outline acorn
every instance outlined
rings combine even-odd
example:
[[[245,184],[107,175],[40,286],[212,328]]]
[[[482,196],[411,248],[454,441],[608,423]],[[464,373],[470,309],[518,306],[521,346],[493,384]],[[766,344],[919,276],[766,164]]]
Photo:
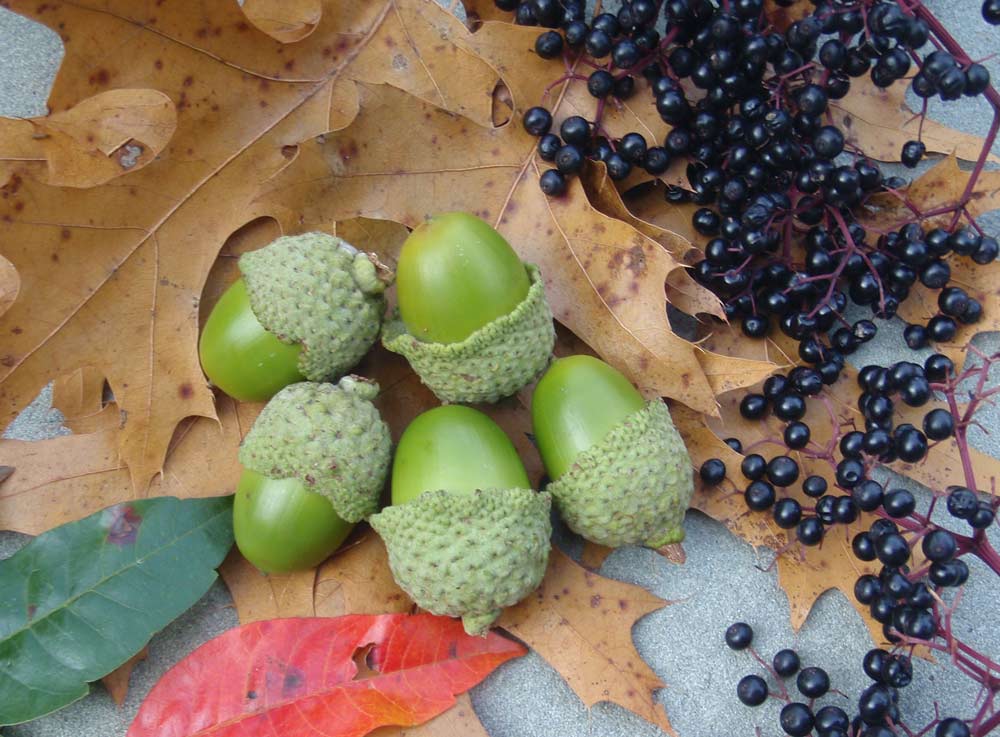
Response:
[[[382,340],[385,347],[406,357],[423,382],[444,402],[493,402],[512,394],[535,379],[549,362],[555,339],[553,321],[538,268],[522,262],[506,240],[487,223],[462,211],[435,216],[412,232],[401,249],[396,278],[399,311],[384,327]]]
[[[555,360],[536,386],[531,407],[534,436],[551,482],[546,487],[566,524],[585,539],[611,548],[637,543],[655,549],[684,539],[683,519],[694,490],[691,460],[665,404],[660,397],[646,402],[625,376],[604,362],[590,356],[580,355]]]
[[[234,528],[237,545],[248,561],[267,572],[305,569],[317,565],[338,547],[356,523],[375,512],[388,474],[391,451],[390,431],[372,402],[379,392],[378,384],[356,376],[345,376],[337,384],[301,382],[289,385],[277,393],[261,412],[239,448],[239,459],[244,468],[234,504]]]
[[[206,321],[199,343],[200,362],[210,382],[239,401],[265,401],[288,384],[305,380],[326,381],[339,379],[358,363],[377,338],[386,307],[383,291],[392,280],[392,275],[373,255],[361,253],[344,240],[324,233],[314,232],[278,238],[266,247],[240,256],[239,265],[242,276],[223,294]]]
[[[328,498],[311,490],[298,478],[274,479],[250,470],[243,470],[234,499],[234,531],[238,547],[245,558],[264,573],[281,573],[313,568],[330,556],[342,544],[355,525],[337,516]]]
[[[545,572],[550,547],[551,527],[549,494],[532,490],[524,467],[510,439],[487,415],[466,406],[452,405],[434,408],[418,416],[405,430],[397,447],[391,478],[392,505],[369,519],[387,546],[390,568],[397,583],[418,605],[434,614],[461,617],[467,633],[484,635],[506,606],[515,604],[537,588]]]

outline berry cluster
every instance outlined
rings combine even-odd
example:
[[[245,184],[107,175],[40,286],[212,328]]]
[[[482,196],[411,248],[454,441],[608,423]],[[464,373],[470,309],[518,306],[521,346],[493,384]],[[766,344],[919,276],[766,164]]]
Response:
[[[552,27],[537,38],[536,51],[545,58],[564,55],[568,70],[585,63],[594,69],[586,78],[572,70],[558,80],[583,79],[598,102],[593,122],[577,115],[566,118],[553,133],[553,115],[542,105],[525,111],[523,126],[539,138],[538,155],[556,166],[542,174],[540,186],[551,197],[565,193],[568,177],[578,174],[589,159],[603,161],[612,180],[624,180],[638,166],[654,177],[666,171],[672,161],[686,161],[689,189],[667,187],[669,201],[700,205],[691,218],[695,230],[709,239],[693,276],[723,300],[728,318],[741,321],[745,335],[762,339],[775,325],[815,355],[827,383],[834,381],[844,357],[875,335],[877,327],[870,319],[847,324],[841,315],[849,300],[870,307],[874,317],[892,318],[917,281],[929,289],[941,289],[941,314],[906,330],[907,345],[918,347],[954,339],[959,325],[980,321],[983,307],[950,282],[952,254],[988,265],[1000,252],[997,240],[969,226],[924,230],[916,220],[890,233],[872,236],[856,219],[853,211],[881,192],[897,193],[907,183],[899,177],[887,176],[831,123],[829,103],[848,94],[852,79],[868,74],[873,84],[884,87],[904,78],[915,61],[920,69],[912,81],[923,97],[995,96],[986,68],[939,48],[922,59],[917,52],[931,37],[931,23],[887,0],[815,1],[812,13],[780,33],[767,24],[761,0],[742,0],[717,4],[704,0],[633,0],[616,14],[599,13],[587,22],[581,1],[532,0],[502,5],[517,12],[516,22]],[[660,146],[635,132],[610,140],[599,125],[604,102],[632,96],[638,75],[644,78],[657,112],[672,128]],[[901,160],[912,167],[924,156],[925,145],[917,139],[904,145]],[[663,35],[653,28],[665,22]]]
[[[957,375],[951,359],[934,353],[921,365],[903,360],[886,368],[869,364],[858,373],[859,407],[865,419],[864,431],[841,426],[825,446],[812,441],[803,403],[803,389],[818,378],[803,379],[803,375],[775,376],[765,382],[763,393],[750,393],[739,405],[744,420],[763,421],[769,412],[785,423],[781,441],[770,437],[745,448],[736,437],[725,440],[733,450],[744,454],[739,467],[746,484],[735,484],[721,458],[707,459],[700,468],[701,482],[711,487],[731,480],[751,513],[770,513],[775,526],[794,532],[789,545],[817,546],[837,526],[865,525],[849,536],[852,552],[862,565],[876,563],[881,568],[857,577],[853,596],[883,628],[883,636],[892,648],[871,650],[861,665],[874,683],[860,695],[857,714],[848,723],[846,713],[828,724],[833,712],[790,701],[782,712],[782,727],[787,734],[860,735],[867,737],[896,734],[903,723],[897,704],[898,692],[912,681],[911,649],[917,644],[952,655],[955,665],[990,688],[1000,685],[1000,666],[960,641],[951,631],[947,591],[964,585],[970,574],[964,556],[976,555],[1000,576],[1000,557],[983,534],[995,521],[1000,498],[977,493],[968,458],[967,432],[979,407],[1000,392],[1000,388],[983,389],[991,367],[1000,362],[1000,354],[980,357],[982,364]],[[937,491],[928,511],[920,513],[914,494],[905,488],[887,488],[870,476],[874,466],[898,460],[920,462],[936,442],[956,439],[968,474],[967,484]],[[999,713],[984,710],[974,720],[938,719],[934,735],[986,735],[1000,723]],[[948,407],[935,407],[924,413],[920,429],[909,423],[895,424],[895,399],[910,408],[924,408],[936,393],[945,395]],[[751,450],[769,441],[795,449],[820,471],[827,466],[830,473],[803,475],[800,463],[784,453],[767,458]],[[747,706],[762,704],[769,694],[765,680],[752,674],[741,681],[736,694]],[[749,647],[753,630],[738,622],[727,631],[726,643],[735,650]],[[795,674],[798,660],[783,650],[768,669],[775,678]],[[930,519],[940,501],[953,519],[966,525],[967,535],[948,530]],[[957,398],[961,387],[974,386],[968,406],[960,411]],[[795,412],[788,413],[790,395]]]
[[[776,686],[776,692],[772,693],[767,681],[759,675],[750,674],[742,678],[737,685],[737,698],[747,706],[760,706],[771,696],[787,702],[780,712],[780,724],[783,731],[792,737],[803,737],[815,731],[822,737],[837,737],[848,735],[851,724],[848,714],[840,707],[829,705],[814,710],[814,700],[824,697],[829,693],[840,694],[832,689],[830,677],[824,669],[814,666],[802,668],[799,654],[794,649],[783,649],[774,654],[770,664],[752,649],[753,629],[748,623],[738,622],[730,626],[725,633],[725,642],[732,649],[737,651],[748,650],[761,666],[768,672]],[[795,684],[797,690],[808,702],[794,701],[783,681],[796,675]]]
[[[930,401],[933,390],[947,388],[954,377],[954,365],[944,354],[932,354],[922,365],[904,361],[885,368],[875,365],[863,367],[856,381],[862,391],[857,403],[865,419],[865,431],[854,429],[840,433],[839,442],[823,448],[812,442],[812,427],[804,421],[807,397],[819,394],[824,384],[819,371],[801,365],[787,375],[777,374],[765,380],[762,393],[749,393],[740,401],[739,412],[745,420],[760,421],[770,413],[784,424],[780,443],[789,449],[802,451],[807,457],[829,461],[839,494],[829,494],[829,482],[821,475],[812,474],[802,479],[801,492],[805,497],[816,500],[813,508],[806,508],[786,491],[800,479],[800,466],[790,455],[779,455],[766,459],[760,453],[747,453],[739,468],[748,485],[742,491],[746,506],[753,512],[770,511],[775,524],[782,529],[794,529],[798,541],[806,546],[819,545],[827,528],[836,524],[852,525],[862,512],[881,511],[892,520],[910,516],[917,506],[913,495],[905,489],[886,490],[869,476],[876,463],[886,464],[899,460],[914,464],[924,459],[932,443],[953,437],[956,423],[951,411],[938,407],[925,412],[920,429],[909,423],[895,424],[893,396],[909,407],[922,407]],[[984,501],[977,506],[959,506],[974,529],[984,529],[993,523],[993,505]],[[727,477],[727,470],[720,458],[708,459],[699,470],[704,484],[716,487]],[[862,560],[875,560],[875,553],[863,558],[855,538],[855,551]],[[742,454],[743,444],[731,438],[731,446]],[[868,542],[865,551],[875,550]]]
[[[894,737],[897,733],[890,726],[900,724],[899,691],[912,683],[913,669],[911,656],[906,653],[895,653],[879,648],[872,649],[863,657],[862,668],[873,683],[859,694],[853,718],[844,708],[833,704],[816,705],[815,701],[830,694],[845,698],[845,694],[832,688],[828,673],[820,667],[812,666],[802,668],[799,654],[791,648],[777,651],[769,664],[752,649],[753,629],[748,623],[736,622],[725,631],[725,643],[735,651],[747,650],[766,671],[775,685],[773,692],[766,679],[756,674],[745,675],[739,682],[736,689],[737,698],[749,707],[761,706],[770,696],[785,702],[780,712],[779,721],[783,732],[791,737],[805,737],[814,733],[820,737]],[[932,727],[934,737],[970,737],[973,733],[966,722],[954,717],[939,718],[921,734],[927,734]],[[796,676],[795,687],[805,701],[794,701],[784,680]]]
[[[1000,557],[983,533],[994,521],[1000,500],[974,479],[966,435],[977,407],[1000,390],[985,389],[986,374],[1000,356],[982,356],[982,367],[959,372],[943,351],[923,361],[864,367],[857,376],[862,423],[837,417],[824,391],[843,377],[848,358],[877,334],[877,319],[892,318],[914,291],[937,292],[938,314],[904,328],[905,345],[914,350],[954,341],[961,327],[982,321],[984,305],[951,279],[954,268],[982,268],[997,260],[1000,246],[969,213],[968,201],[1000,129],[1000,98],[984,65],[970,58],[920,0],[775,0],[775,4],[807,11],[782,31],[770,23],[762,0],[630,0],[613,15],[575,0],[498,1],[520,24],[544,26],[534,48],[541,57],[561,61],[559,82],[584,82],[595,101],[592,118],[575,115],[556,122],[544,104],[525,111],[522,124],[538,139],[538,157],[555,165],[541,176],[540,186],[548,196],[562,196],[571,177],[600,161],[628,198],[627,182],[661,176],[669,168],[686,173],[687,187],[664,186],[666,201],[689,210],[693,228],[704,240],[704,259],[693,266],[694,279],[720,297],[728,320],[739,323],[746,337],[791,342],[802,363],[740,399],[739,412],[746,421],[780,422],[780,430],[746,446],[736,437],[725,442],[743,457],[736,482],[720,458],[708,459],[699,470],[704,485],[730,484],[753,514],[766,514],[789,534],[788,548],[818,546],[839,527],[866,573],[858,578],[855,597],[880,624],[890,647],[864,666],[875,682],[863,695],[858,715],[849,722],[845,712],[790,701],[781,715],[786,734],[881,736],[887,734],[986,735],[1000,725],[1000,712],[986,705],[970,720],[940,719],[923,730],[908,730],[896,705],[896,691],[910,681],[910,653],[915,643],[940,651],[992,693],[1000,689],[1000,666],[960,642],[950,630],[949,591],[963,585],[970,574],[964,556],[975,555],[1000,576]],[[906,194],[907,180],[885,172],[837,126],[832,103],[846,96],[860,78],[877,87],[909,83],[926,111],[931,97],[948,102],[983,95],[996,112],[963,196],[950,205],[923,209]],[[937,443],[955,443],[963,461],[964,484],[935,490],[930,509],[922,514],[910,490],[885,487],[871,475],[876,465],[922,462]],[[648,140],[635,131],[616,138],[601,124],[605,109],[642,93],[670,130],[663,140]],[[911,215],[887,228],[870,219],[874,205],[899,201]],[[748,676],[737,691],[744,703],[762,702],[769,695],[763,678]],[[930,521],[938,499],[968,528],[961,535]],[[927,153],[919,134],[899,151],[903,165],[914,168]],[[811,669],[798,688],[804,696],[830,688],[819,669]],[[981,15],[990,24],[1000,23],[1000,1],[985,0]],[[871,315],[849,321],[844,315],[850,302],[869,309]],[[961,410],[957,397],[968,382],[976,386]],[[813,403],[826,409],[831,428],[818,428],[823,412],[810,412]],[[734,644],[753,636],[748,627],[732,634]],[[759,452],[766,443],[782,446],[779,453]],[[784,674],[777,661],[768,667],[775,679]]]

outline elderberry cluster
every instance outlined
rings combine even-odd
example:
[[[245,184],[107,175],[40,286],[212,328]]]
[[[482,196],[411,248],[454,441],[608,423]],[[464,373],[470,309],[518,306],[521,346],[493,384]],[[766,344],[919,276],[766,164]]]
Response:
[[[847,134],[835,105],[862,76],[879,89],[908,82],[920,100],[985,96],[1000,117],[1000,101],[985,67],[969,58],[918,0],[775,0],[775,4],[807,11],[782,31],[770,23],[762,0],[630,0],[615,13],[587,13],[579,0],[507,0],[496,5],[514,13],[517,24],[543,26],[534,50],[552,62],[560,81],[584,82],[595,100],[593,117],[574,115],[557,121],[543,103],[524,112],[523,126],[538,139],[538,157],[554,166],[541,175],[540,188],[552,198],[565,194],[570,178],[600,163],[629,199],[632,180],[648,196],[649,180],[672,170],[686,175],[686,186],[661,186],[667,201],[690,210],[692,227],[704,240],[704,258],[692,268],[693,278],[720,298],[727,318],[750,337],[794,341],[801,364],[742,397],[738,409],[746,421],[780,421],[780,435],[748,447],[735,481],[720,458],[708,459],[699,470],[705,485],[732,484],[752,514],[767,514],[778,528],[788,530],[788,546],[818,546],[839,530],[864,568],[880,567],[858,578],[854,596],[880,624],[891,649],[870,652],[863,667],[873,681],[852,719],[835,707],[814,710],[809,692],[828,691],[821,669],[811,669],[798,688],[810,703],[788,702],[781,719],[785,733],[884,737],[902,722],[896,699],[913,675],[909,655],[914,643],[953,642],[941,609],[947,590],[962,586],[970,574],[964,555],[986,556],[1000,575],[1000,557],[984,543],[983,531],[995,522],[998,498],[981,496],[972,480],[940,494],[952,516],[968,525],[967,535],[944,530],[922,513],[909,489],[885,487],[871,476],[877,464],[922,462],[936,442],[964,443],[968,418],[959,414],[954,395],[959,378],[949,357],[937,352],[924,362],[864,367],[858,375],[860,420],[843,428],[830,410],[833,440],[821,442],[810,404],[829,401],[821,395],[844,374],[847,358],[877,334],[876,319],[891,319],[914,291],[937,293],[937,314],[904,329],[904,340],[911,350],[954,341],[961,326],[982,321],[984,305],[952,280],[955,267],[976,268],[996,261],[1000,246],[964,209],[965,203],[923,211],[906,197],[907,180],[883,171]],[[671,129],[662,140],[649,140],[639,133],[610,134],[603,114],[630,97],[629,107],[648,104]],[[936,737],[962,737],[1000,720],[937,719],[931,726]],[[913,214],[886,231],[867,220],[875,209],[899,201]],[[767,683],[750,675],[738,687],[739,698],[751,706],[768,698]],[[927,151],[919,135],[899,151],[903,166],[916,167]],[[770,668],[775,679],[794,675],[800,666],[786,651]],[[731,647],[749,647],[753,632],[744,624],[726,635]],[[1000,24],[1000,0],[984,0],[981,14],[988,23]],[[949,409],[925,406],[941,391],[951,392]],[[848,304],[864,306],[871,315],[848,321]],[[769,443],[788,449],[775,453],[756,452]],[[811,473],[815,461],[829,463],[829,472]],[[736,452],[745,452],[739,438],[724,441]],[[983,168],[980,158],[969,185]]]
[[[912,83],[921,96],[937,95],[946,100],[982,94],[989,86],[989,72],[979,63],[960,64],[949,51],[935,50],[922,60],[916,51],[929,41],[928,23],[889,0],[815,0],[811,13],[781,33],[767,23],[762,0],[680,0],[624,2],[617,14],[600,13],[587,20],[583,2],[528,0],[500,5],[516,12],[516,22],[551,27],[537,38],[536,51],[544,57],[564,56],[591,65],[586,87],[598,101],[595,121],[574,114],[561,122],[555,132],[551,112],[541,105],[525,111],[523,126],[539,138],[538,155],[556,166],[542,174],[540,186],[551,197],[565,193],[568,177],[579,174],[589,159],[603,161],[612,180],[625,180],[637,167],[656,177],[676,161],[686,164],[688,187],[666,187],[668,201],[700,205],[691,218],[695,230],[710,239],[692,275],[721,298],[729,320],[740,320],[745,335],[761,339],[776,327],[818,356],[826,383],[834,381],[843,358],[876,334],[876,324],[867,319],[848,324],[841,316],[849,300],[869,307],[876,318],[892,318],[917,281],[931,289],[943,289],[940,314],[906,330],[906,343],[913,348],[954,339],[959,325],[981,320],[983,306],[949,283],[952,253],[986,265],[1000,253],[997,240],[969,228],[925,230],[913,222],[896,232],[872,237],[853,212],[876,194],[902,189],[906,180],[886,174],[852,145],[831,117],[830,103],[847,95],[853,78],[868,75],[876,86],[887,87],[919,67]],[[599,123],[605,101],[621,101],[634,93],[640,78],[659,116],[672,127],[663,141],[648,141],[636,131],[611,140]],[[909,141],[900,154],[905,165],[914,166],[926,152],[922,141]]]
[[[884,639],[898,649],[870,651],[862,666],[874,683],[859,696],[857,713],[851,721],[840,708],[826,706],[814,712],[812,705],[789,700],[781,714],[781,726],[788,735],[861,735],[868,737],[895,734],[890,727],[900,722],[897,692],[912,680],[911,647],[914,642],[930,642],[946,634],[940,607],[946,590],[965,585],[970,571],[964,559],[977,535],[995,522],[998,500],[983,498],[970,488],[952,486],[944,497],[949,515],[968,524],[969,535],[954,534],[917,512],[917,500],[907,488],[886,488],[870,476],[875,465],[900,460],[914,464],[925,457],[931,444],[954,437],[955,415],[940,407],[925,412],[920,429],[910,423],[895,424],[896,402],[911,408],[924,407],[937,392],[956,382],[953,362],[942,354],[933,354],[922,365],[903,360],[886,368],[868,364],[858,373],[859,407],[864,418],[864,430],[850,429],[825,448],[811,440],[811,428],[805,421],[805,397],[819,393],[823,382],[817,371],[803,367],[768,378],[761,393],[748,393],[739,404],[743,418],[762,422],[769,414],[784,422],[783,445],[830,463],[832,479],[815,473],[802,478],[800,464],[787,454],[766,457],[753,451],[743,456],[739,470],[746,484],[737,486],[750,513],[769,513],[775,526],[793,532],[796,543],[806,546],[819,545],[837,525],[852,525],[868,514],[866,527],[851,537],[851,551],[860,562],[881,564],[878,572],[861,574],[855,582],[854,596],[882,626]],[[736,694],[743,703],[754,707],[768,699],[768,685],[760,676],[750,675],[740,681]],[[700,467],[700,477],[707,486],[717,486],[727,479],[727,467],[720,458],[711,458]],[[733,649],[747,649],[753,637],[749,624],[735,623],[726,633],[726,643]],[[798,658],[784,650],[773,660],[772,676],[788,677],[798,671]],[[941,719],[934,734],[948,737],[971,734],[966,723],[956,718]],[[821,672],[799,684],[799,692],[811,699],[826,692],[830,684],[813,689],[810,683],[823,681]],[[745,452],[738,438],[725,441],[737,452]]]
[[[913,666],[910,654],[877,648],[868,651],[862,660],[862,669],[873,682],[860,693],[852,716],[843,708],[834,704],[816,705],[814,701],[829,695],[843,698],[847,706],[846,695],[832,688],[830,677],[823,668],[815,666],[802,668],[799,654],[793,649],[780,649],[768,664],[752,649],[753,629],[748,623],[736,622],[725,631],[726,645],[736,651],[749,650],[760,664],[765,668],[773,683],[773,688],[765,678],[755,674],[746,675],[737,683],[736,696],[745,705],[755,707],[765,703],[769,697],[785,701],[778,717],[782,731],[791,737],[804,737],[815,734],[819,737],[895,737],[897,733],[889,726],[900,723],[899,692],[913,681]],[[954,717],[937,719],[933,733],[934,737],[968,737],[972,734],[966,722]],[[784,681],[795,675],[795,687],[804,700],[795,701]]]
[[[820,667],[812,666],[801,668],[801,659],[794,649],[783,649],[774,654],[770,667],[755,653],[757,658],[776,682],[778,692],[773,695],[765,678],[755,674],[747,675],[739,681],[736,691],[738,699],[747,706],[758,706],[766,702],[767,698],[772,695],[787,702],[781,711],[779,719],[785,734],[795,737],[803,737],[815,731],[822,737],[836,737],[849,734],[850,720],[846,712],[838,706],[829,705],[813,711],[813,700],[824,697],[831,692],[831,681],[827,672]],[[736,622],[726,630],[725,641],[728,647],[737,651],[752,649],[753,629],[748,623]],[[792,701],[787,688],[781,681],[796,675],[795,685],[799,693],[807,699],[808,703]]]

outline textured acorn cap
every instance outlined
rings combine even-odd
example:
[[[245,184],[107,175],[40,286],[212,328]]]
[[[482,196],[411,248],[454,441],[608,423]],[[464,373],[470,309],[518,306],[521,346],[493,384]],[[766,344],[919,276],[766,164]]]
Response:
[[[443,402],[495,402],[514,393],[532,381],[548,365],[555,342],[555,334],[551,310],[545,297],[544,286],[538,268],[530,263],[525,265],[532,283],[524,300],[511,312],[492,321],[457,343],[423,342],[408,333],[404,323],[396,314],[384,326],[382,342],[387,349],[405,356],[421,379]]]
[[[247,468],[274,479],[297,478],[309,489],[327,496],[339,517],[349,522],[357,522],[378,510],[379,498],[387,477],[391,451],[391,441],[388,427],[372,403],[379,390],[378,384],[358,377],[346,376],[337,384],[301,382],[285,387],[269,401],[244,439],[239,450],[239,462]]]
[[[549,494],[520,488],[502,489],[491,488],[470,493],[459,493],[442,490],[428,491],[409,503],[388,507],[370,518],[370,523],[386,543],[390,567],[397,583],[418,605],[434,614],[461,617],[466,633],[484,635],[506,606],[514,605],[538,587],[545,573],[550,546],[551,527]]]
[[[312,232],[299,235],[281,237],[262,249],[244,254],[238,262],[246,284],[252,311],[263,327],[284,342],[301,344],[298,367],[301,374],[312,381],[335,380],[355,366],[375,341],[385,312],[384,290],[391,279],[388,271],[367,254],[361,253],[341,239],[322,232]]]
[[[638,543],[655,549],[684,539],[683,520],[694,489],[690,457],[663,401],[656,398],[620,423],[598,444],[580,453],[571,468],[557,480],[547,486],[563,519],[571,529],[586,539],[609,548]]]

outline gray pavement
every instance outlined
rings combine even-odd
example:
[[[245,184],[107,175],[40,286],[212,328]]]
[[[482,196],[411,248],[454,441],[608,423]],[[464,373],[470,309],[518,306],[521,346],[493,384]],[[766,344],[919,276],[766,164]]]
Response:
[[[643,618],[632,630],[637,649],[669,686],[658,694],[681,737],[751,736],[758,725],[764,737],[778,736],[777,704],[752,710],[735,700],[735,683],[746,673],[759,672],[747,654],[728,651],[721,640],[724,629],[738,618],[754,624],[759,648],[766,658],[782,647],[797,647],[806,663],[827,667],[836,688],[855,695],[864,684],[859,657],[872,645],[862,622],[840,592],[823,595],[799,633],[790,629],[787,600],[772,573],[762,572],[773,555],[766,549],[755,549],[730,535],[723,526],[694,511],[688,518],[687,564],[672,566],[644,549],[624,549],[612,554],[601,571],[606,575],[643,586],[675,604]],[[536,654],[506,664],[472,692],[476,710],[492,737],[656,737],[661,731],[619,707],[605,704],[586,710],[559,675]],[[152,639],[149,658],[135,669],[128,701],[119,709],[99,684],[85,699],[55,714],[3,731],[12,737],[121,737],[145,695],[163,672],[197,646],[238,622],[226,589],[217,583],[196,606]],[[0,115],[27,116],[44,114],[46,93],[63,54],[56,34],[0,8]],[[935,698],[945,711],[970,716],[976,695],[967,680],[945,664],[916,663],[916,682],[902,694],[905,714],[929,716]],[[1000,607],[1000,581],[975,562],[955,628],[985,652],[1000,658],[1000,632],[995,623]],[[978,12],[979,0],[928,0],[928,4],[974,55],[986,57],[1000,47],[1000,30],[983,25]],[[45,392],[6,432],[7,437],[38,439],[64,432]],[[957,128],[982,135],[989,124],[989,109],[982,103],[931,107],[934,117]],[[901,359],[899,325],[882,325],[877,339],[854,358],[859,365]],[[0,559],[11,554],[27,540],[26,536],[0,532]],[[973,440],[979,448],[1000,458],[1000,438],[980,432]],[[997,334],[976,338],[981,349],[1000,350]],[[986,427],[997,427],[999,409],[988,409]],[[1000,79],[1000,66],[993,60],[988,62],[995,79]],[[825,700],[849,709],[851,705],[834,696]],[[1000,231],[996,218],[989,221],[992,233]],[[917,489],[925,505],[927,492]],[[564,541],[572,552],[574,541]]]

